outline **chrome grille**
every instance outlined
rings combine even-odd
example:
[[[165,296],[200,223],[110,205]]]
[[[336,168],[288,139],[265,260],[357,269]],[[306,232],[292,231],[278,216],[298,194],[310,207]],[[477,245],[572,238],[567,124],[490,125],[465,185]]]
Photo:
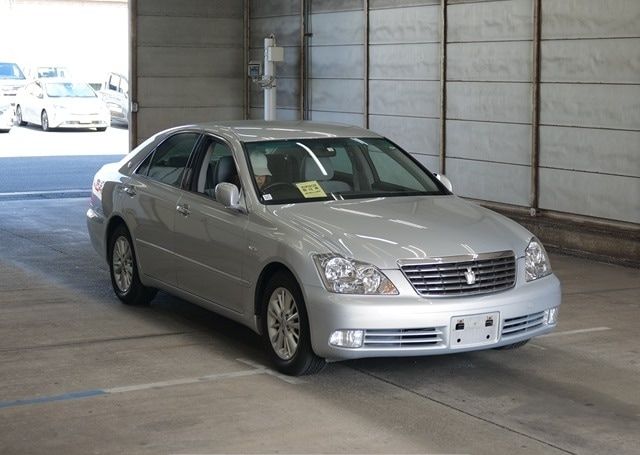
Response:
[[[544,315],[544,311],[541,312],[523,316],[511,318],[507,318],[504,320],[502,332],[502,337],[507,337],[522,334],[522,333],[537,329],[543,325]]]
[[[442,332],[439,328],[417,328],[415,329],[369,329],[365,331],[364,347],[381,348],[419,348],[437,345],[443,343]]]
[[[483,294],[496,292],[508,289],[515,285],[516,273],[516,264],[515,257],[512,251],[482,254],[474,258],[467,256],[446,257],[433,259],[426,261],[407,260],[399,261],[401,270],[419,294],[430,297],[445,297]],[[475,280],[471,285],[465,276],[469,271],[473,272]]]

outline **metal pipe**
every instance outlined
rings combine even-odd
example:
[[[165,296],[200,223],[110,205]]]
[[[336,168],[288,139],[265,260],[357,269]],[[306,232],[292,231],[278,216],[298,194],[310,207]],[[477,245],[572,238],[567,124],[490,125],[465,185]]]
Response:
[[[129,150],[133,150],[139,143],[138,136],[138,121],[137,114],[138,108],[137,104],[138,86],[137,75],[138,71],[137,62],[137,16],[138,4],[137,0],[129,0],[128,4],[129,24],[129,71],[128,75],[129,79]]]
[[[300,0],[300,39],[299,62],[299,86],[300,84],[299,103],[300,119],[305,121],[305,102],[306,96],[305,92],[306,88],[306,54],[305,50],[306,30],[306,0]]]
[[[364,2],[363,8],[365,17],[364,24],[364,41],[363,39],[364,54],[363,83],[364,87],[363,100],[363,111],[364,127],[369,129],[369,87],[370,65],[369,38],[370,16],[370,9],[369,0],[363,0]]]
[[[445,174],[446,168],[446,116],[447,114],[446,105],[447,56],[447,0],[441,0],[441,9],[440,26],[441,30],[440,53],[440,126],[439,169],[440,174]]]
[[[269,52],[270,48],[275,47],[275,37],[272,35],[264,39],[264,76],[265,80],[270,82],[264,88],[264,120],[269,121],[276,120],[277,92],[276,82],[275,63],[272,59],[269,58]]]
[[[243,77],[245,82],[243,86],[243,101],[244,105],[243,114],[244,119],[250,119],[250,87],[251,81],[248,75],[249,49],[250,49],[250,0],[244,0],[243,10],[244,30],[243,57]]]
[[[530,165],[531,169],[530,184],[530,216],[536,216],[539,208],[539,162],[540,146],[539,142],[540,124],[540,97],[541,51],[541,0],[533,0],[533,27],[532,60],[532,124],[531,147],[531,160]]]

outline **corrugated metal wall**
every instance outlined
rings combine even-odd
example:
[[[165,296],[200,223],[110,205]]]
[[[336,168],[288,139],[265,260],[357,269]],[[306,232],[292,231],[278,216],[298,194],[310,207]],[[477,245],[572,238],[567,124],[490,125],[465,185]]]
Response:
[[[533,108],[535,0],[449,0],[447,4],[446,53],[446,140],[441,144],[441,1],[431,0],[249,0],[250,58],[262,61],[263,39],[273,32],[285,52],[285,61],[278,64],[278,118],[332,121],[368,126],[402,145],[435,172],[439,170],[440,148],[444,148],[446,171],[460,196],[527,207],[537,199],[542,209],[640,224],[640,0],[541,0],[541,22],[539,110]],[[193,120],[243,118],[243,2],[236,0],[130,0],[137,4],[139,139],[163,127]],[[255,84],[250,84],[249,113],[252,118],[262,118],[263,95]],[[539,132],[539,193],[536,198],[531,172],[534,132]],[[301,64],[301,49],[307,49],[305,66]],[[540,129],[531,126],[539,111]],[[306,47],[301,27],[306,20]],[[301,89],[303,66],[306,90]]]
[[[640,223],[640,0],[541,0],[539,172],[539,208],[562,212],[636,223]],[[437,0],[307,0],[311,13],[309,18],[308,119],[365,125],[393,139],[433,170],[439,171],[440,135],[440,82],[441,2]],[[446,172],[460,196],[527,207],[532,203],[533,103],[534,0],[449,0],[447,4],[446,125]],[[279,119],[300,119],[300,92],[301,0],[251,1],[251,33],[254,58],[261,58],[262,38],[272,32],[286,49],[285,64],[279,64]],[[254,87],[251,98],[252,108],[262,107],[262,94]],[[262,118],[262,110],[252,109],[253,118]],[[368,61],[363,47],[368,40]]]
[[[244,18],[243,1],[233,0],[130,0],[130,8],[135,18],[136,30],[134,43],[137,63],[132,70],[137,74],[137,99],[139,110],[134,126],[135,136],[133,140],[138,143],[161,129],[180,124],[199,121],[242,118],[244,110],[244,64],[243,60]]]

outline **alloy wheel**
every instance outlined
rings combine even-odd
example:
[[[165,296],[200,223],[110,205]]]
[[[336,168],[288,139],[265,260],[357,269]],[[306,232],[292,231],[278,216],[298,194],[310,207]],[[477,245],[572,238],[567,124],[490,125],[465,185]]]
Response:
[[[290,291],[282,287],[278,287],[273,292],[269,299],[267,311],[267,328],[270,342],[274,352],[283,360],[289,360],[293,358],[296,353],[300,339],[301,330],[300,327],[300,317],[297,305],[293,296]]]
[[[121,236],[116,241],[113,248],[112,263],[113,273],[116,285],[119,291],[125,294],[130,290],[133,279],[133,256],[130,244],[128,240],[125,237]]]

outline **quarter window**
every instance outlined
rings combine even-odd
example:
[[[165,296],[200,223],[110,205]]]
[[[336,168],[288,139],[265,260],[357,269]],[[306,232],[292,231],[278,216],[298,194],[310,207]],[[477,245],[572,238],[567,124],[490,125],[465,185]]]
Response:
[[[190,155],[199,136],[199,133],[183,133],[172,136],[160,144],[152,156],[144,161],[138,170],[138,174],[145,175],[152,179],[172,186],[179,187]]]

